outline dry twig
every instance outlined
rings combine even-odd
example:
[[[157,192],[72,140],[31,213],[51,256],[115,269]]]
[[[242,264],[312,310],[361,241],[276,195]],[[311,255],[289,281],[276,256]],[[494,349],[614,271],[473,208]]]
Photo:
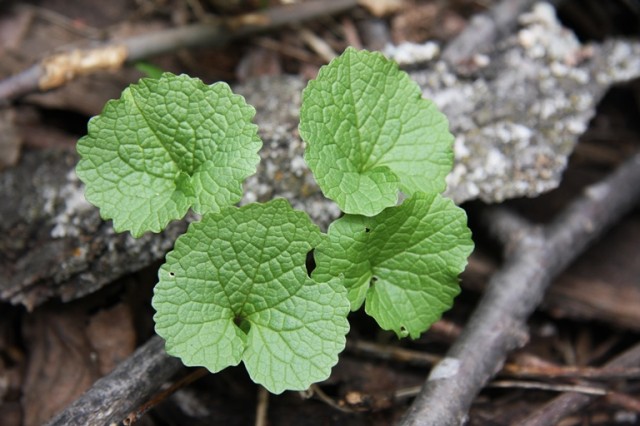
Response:
[[[540,426],[552,424],[556,424],[563,418],[581,409],[594,400],[595,396],[575,393],[566,393],[558,397],[541,407],[529,416],[522,423],[523,426]],[[640,344],[637,344],[605,365],[604,368],[614,369],[631,368],[640,366]],[[607,397],[619,403],[623,402],[628,403],[629,399],[617,393],[613,393]],[[639,161],[637,157],[635,161]]]
[[[256,415],[255,426],[267,426],[268,422],[268,412],[269,396],[269,392],[264,387],[260,386],[258,388],[258,398],[256,409]]]

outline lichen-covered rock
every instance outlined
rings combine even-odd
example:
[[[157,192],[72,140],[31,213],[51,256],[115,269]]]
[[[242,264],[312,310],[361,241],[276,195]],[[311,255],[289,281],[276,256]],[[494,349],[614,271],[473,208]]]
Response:
[[[280,76],[253,80],[244,85],[233,87],[236,92],[245,96],[247,102],[257,109],[255,120],[264,143],[260,152],[261,158],[257,173],[246,180],[243,204],[255,201],[267,201],[275,197],[287,198],[295,208],[306,211],[317,224],[325,230],[330,222],[341,214],[335,202],[324,198],[313,176],[303,159],[304,145],[298,134],[299,113],[302,91],[307,83],[296,76]]]
[[[521,16],[522,29],[500,45],[489,55],[470,58],[463,71],[454,69],[441,60],[427,69],[411,73],[422,87],[424,96],[433,100],[449,118],[451,130],[456,137],[454,148],[456,163],[448,179],[447,194],[459,203],[471,199],[479,198],[487,202],[499,202],[508,198],[535,196],[558,186],[568,159],[580,135],[585,131],[599,101],[610,85],[640,76],[640,43],[617,40],[598,45],[581,45],[573,33],[562,27],[556,18],[552,6],[540,2],[531,13]]]
[[[18,166],[6,170],[0,177],[0,219],[0,277],[0,300],[23,304],[30,309],[51,298],[59,298],[64,301],[72,300],[95,291],[117,278],[140,269],[162,258],[173,245],[173,241],[187,228],[185,222],[176,222],[161,234],[145,234],[141,239],[135,239],[128,233],[116,234],[110,223],[102,222],[98,210],[85,200],[83,187],[75,175],[74,169],[78,159],[75,153],[62,150],[47,150],[25,153]]]
[[[570,155],[580,135],[585,131],[599,101],[612,84],[640,77],[640,43],[618,40],[596,45],[581,45],[573,33],[560,25],[551,6],[540,2],[531,13],[521,16],[522,29],[503,42],[490,55],[476,55],[460,67],[452,67],[444,61],[434,61],[425,65],[423,55],[414,58],[420,69],[409,72],[422,88],[424,96],[433,100],[447,116],[454,136],[455,167],[448,177],[447,195],[459,203],[478,198],[488,202],[499,202],[509,198],[528,196],[533,197],[558,186]],[[236,88],[258,111],[256,118],[265,144],[258,174],[247,181],[245,201],[266,200],[274,196],[288,197],[297,207],[307,210],[315,220],[324,226],[339,214],[337,207],[322,197],[316,184],[302,158],[304,147],[297,133],[300,93],[306,84],[296,77],[281,76],[258,80]],[[411,60],[403,53],[406,66]],[[388,49],[392,57],[398,49]]]

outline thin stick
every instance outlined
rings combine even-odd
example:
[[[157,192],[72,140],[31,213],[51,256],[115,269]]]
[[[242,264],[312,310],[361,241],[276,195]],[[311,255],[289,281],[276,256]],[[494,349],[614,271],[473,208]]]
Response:
[[[347,413],[355,413],[356,411],[346,406],[341,405],[332,398],[327,395],[318,385],[312,384],[310,388],[311,392],[315,395],[323,402],[335,409],[342,412]]]
[[[419,351],[412,350],[386,345],[378,344],[361,340],[351,340],[347,342],[347,350],[357,354],[362,354],[372,356],[379,359],[391,360],[399,362],[413,365],[429,367],[441,360],[441,356],[426,353]]]
[[[256,410],[256,417],[255,426],[267,426],[268,422],[268,414],[269,392],[262,386],[258,386],[258,398]]]
[[[399,389],[394,393],[395,400],[401,400],[414,397],[420,393],[421,387],[419,386],[413,386],[411,387]]]
[[[499,372],[500,376],[519,378],[542,379],[557,379],[561,378],[578,379],[586,379],[602,381],[608,381],[626,379],[640,379],[640,367],[617,368],[611,367],[596,367],[566,366],[547,363],[543,365],[528,365],[516,362],[512,362],[504,365],[503,369]],[[348,340],[347,345],[347,351],[360,355],[372,357],[376,359],[387,360],[422,367],[430,367],[440,361],[444,357],[424,352],[360,340]]]
[[[327,63],[334,59],[337,55],[325,40],[315,34],[307,28],[298,27],[298,32],[301,38],[307,46],[308,46],[317,54]]]
[[[487,387],[498,388],[510,388],[531,389],[546,390],[556,392],[574,392],[582,394],[601,396],[608,394],[607,390],[599,387],[582,385],[557,384],[540,382],[524,381],[503,380],[501,381],[494,381],[489,383]]]
[[[556,424],[563,418],[575,412],[580,410],[593,400],[593,396],[573,393],[568,393],[557,397],[531,414],[522,423],[523,426],[540,426],[552,424]],[[640,366],[640,344],[637,344],[612,360],[605,365],[605,368],[630,368]],[[620,402],[620,397],[613,396],[614,401],[617,397]]]
[[[618,392],[613,391],[608,393],[606,398],[608,402],[617,406],[636,413],[640,413],[640,400],[629,395],[624,393]]]
[[[636,205],[640,192],[640,154],[636,154],[604,181],[592,186],[547,227],[541,229],[527,226],[527,233],[519,233],[503,267],[492,276],[483,297],[460,337],[449,350],[445,358],[433,369],[422,390],[402,421],[401,425],[458,425],[463,421],[475,396],[494,374],[499,371],[509,352],[524,345],[528,339],[526,320],[539,304],[549,283],[595,239]],[[496,209],[487,217],[494,229],[500,227],[500,222],[496,220]]]
[[[530,366],[513,363],[508,363],[500,373],[511,377],[530,378],[545,378],[549,379],[562,378],[580,379],[603,380],[637,379],[640,378],[640,367],[622,368],[594,367],[566,366],[555,365],[535,366]]]

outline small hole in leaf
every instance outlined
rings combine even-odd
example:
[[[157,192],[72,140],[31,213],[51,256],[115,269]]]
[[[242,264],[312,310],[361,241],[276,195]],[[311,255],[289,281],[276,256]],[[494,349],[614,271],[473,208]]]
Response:
[[[399,334],[397,335],[401,338],[404,338],[409,336],[410,333],[409,332],[405,326],[401,326],[399,329]]]
[[[369,233],[371,230],[369,227],[365,227],[365,233]]]
[[[314,257],[314,249],[313,249],[307,253],[306,258],[306,267],[308,276],[310,276],[314,269],[315,269],[316,265]]]
[[[233,320],[234,324],[245,334],[248,334],[251,327],[251,325],[249,321],[241,315],[236,315]]]
[[[372,278],[371,276],[370,283],[370,287],[372,287],[378,279],[378,277],[374,276]]]
[[[169,272],[169,276],[174,277],[175,277],[175,273],[173,272]]]

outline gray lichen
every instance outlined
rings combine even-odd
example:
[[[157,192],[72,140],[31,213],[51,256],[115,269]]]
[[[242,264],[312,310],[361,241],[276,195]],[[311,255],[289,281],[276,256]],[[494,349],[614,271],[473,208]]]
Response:
[[[74,170],[77,159],[76,153],[60,150],[25,153],[19,165],[4,172],[0,181],[0,195],[4,201],[0,205],[0,273],[0,300],[23,304],[30,309],[51,298],[59,298],[64,301],[71,300],[93,292],[117,278],[140,269],[162,258],[172,246],[176,237],[185,230],[185,222],[175,222],[162,234],[147,234],[139,239],[133,239],[129,233],[115,234],[110,222],[101,221],[98,210],[84,200],[84,188],[75,176]]]
[[[303,159],[304,145],[298,134],[299,112],[302,91],[306,83],[298,77],[290,76],[258,79],[233,89],[245,97],[248,103],[255,106],[257,111],[255,120],[264,143],[263,148],[260,153],[261,159],[257,173],[245,181],[245,193],[242,203],[257,201],[267,201],[275,197],[287,198],[295,208],[306,211],[316,223],[325,229],[332,220],[339,216],[340,211],[336,204],[323,197],[314,178]]]
[[[412,73],[412,77],[421,85],[425,97],[432,99],[449,118],[451,130],[456,137],[454,148],[456,164],[448,179],[447,194],[459,203],[476,197],[488,202],[498,202],[512,197],[535,196],[559,185],[564,168],[579,136],[585,131],[599,101],[610,85],[640,76],[640,44],[623,41],[610,41],[601,45],[581,45],[574,34],[560,25],[551,6],[542,2],[520,20],[525,25],[518,33],[500,45],[481,66],[470,64],[471,74],[456,72],[443,61],[437,62],[428,69]]]

